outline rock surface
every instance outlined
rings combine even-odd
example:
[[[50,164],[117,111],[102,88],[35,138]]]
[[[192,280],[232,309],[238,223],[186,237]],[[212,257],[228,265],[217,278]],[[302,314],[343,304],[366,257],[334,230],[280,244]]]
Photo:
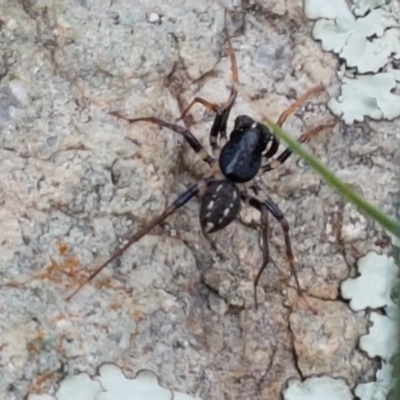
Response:
[[[347,379],[350,385],[363,378],[371,363],[357,348],[358,335],[366,332],[366,318],[350,311],[337,294],[340,282],[352,273],[355,260],[370,251],[389,252],[391,243],[379,228],[346,204],[295,156],[278,170],[263,176],[260,196],[269,194],[279,205],[289,221],[299,279],[319,313],[315,317],[296,296],[292,278],[289,289],[281,279],[288,269],[281,226],[271,218],[271,256],[282,273],[270,265],[260,280],[258,311],[254,308],[253,282],[261,262],[258,212],[244,206],[239,220],[211,238],[227,254],[224,260],[201,234],[198,220],[199,202],[195,199],[134,246],[68,303],[64,300],[93,267],[106,259],[121,243],[193,183],[205,177],[209,169],[176,134],[149,124],[128,125],[107,113],[116,110],[132,117],[154,115],[174,122],[194,95],[222,104],[229,96],[231,75],[224,34],[224,11],[216,1],[172,0],[163,2],[148,0],[110,2],[80,1],[1,1],[0,6],[0,219],[1,223],[0,294],[0,398],[20,399],[27,394],[51,390],[65,372],[94,372],[104,362],[116,362],[128,376],[145,367],[155,372],[164,386],[207,399],[278,399],[288,379],[323,373]],[[239,96],[231,116],[230,127],[236,115],[245,113],[259,119],[264,114],[275,118],[306,90],[323,83],[332,93],[337,85],[338,60],[320,49],[310,36],[311,25],[302,14],[302,1],[226,1],[222,4],[231,10],[228,26],[237,59],[244,96]],[[383,211],[392,212],[397,193],[399,121],[340,125],[319,135],[308,145],[314,154]],[[284,128],[294,136],[332,119],[325,106],[329,96],[320,94],[287,121]],[[208,133],[213,120],[213,114],[196,105],[186,123],[208,149]]]

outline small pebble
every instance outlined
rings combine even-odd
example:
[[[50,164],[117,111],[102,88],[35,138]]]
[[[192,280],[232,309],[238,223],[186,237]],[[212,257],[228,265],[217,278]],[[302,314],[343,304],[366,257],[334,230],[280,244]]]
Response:
[[[150,23],[158,23],[162,22],[160,20],[160,15],[156,13],[150,13],[148,14],[147,15],[147,21]]]

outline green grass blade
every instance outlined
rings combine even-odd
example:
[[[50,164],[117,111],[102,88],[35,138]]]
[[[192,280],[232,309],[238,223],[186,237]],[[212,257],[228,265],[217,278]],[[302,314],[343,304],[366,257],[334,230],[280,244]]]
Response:
[[[363,197],[358,194],[336,176],[308,151],[297,141],[287,134],[277,125],[266,117],[263,117],[267,124],[278,138],[285,142],[290,149],[301,157],[318,173],[323,177],[325,181],[335,189],[346,199],[357,207],[365,215],[373,219],[388,231],[400,238],[400,225],[397,221],[381,211],[366,201]]]

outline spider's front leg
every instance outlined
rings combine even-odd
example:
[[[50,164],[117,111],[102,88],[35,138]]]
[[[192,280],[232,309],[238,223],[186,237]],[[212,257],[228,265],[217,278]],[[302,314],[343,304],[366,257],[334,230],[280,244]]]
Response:
[[[311,97],[325,91],[324,85],[321,85],[309,90],[297,99],[289,108],[282,112],[277,121],[277,125],[281,127],[290,115],[291,115],[297,110]],[[290,149],[286,149],[275,159],[262,166],[261,173],[263,173],[278,168],[282,164],[292,155],[292,151]],[[336,123],[336,120],[329,124],[320,125],[312,129],[299,137],[298,142],[303,143],[307,142],[314,136],[325,129],[334,127]],[[265,156],[267,160],[276,154],[279,146],[279,140],[274,137],[273,144]]]
[[[231,92],[228,100],[222,105],[217,105],[199,97],[195,97],[184,110],[180,118],[183,119],[192,107],[197,103],[201,104],[209,110],[215,112],[216,114],[213,124],[210,131],[209,138],[211,147],[214,155],[219,150],[218,139],[226,140],[227,136],[226,132],[229,115],[237,96],[237,88],[239,81],[237,63],[235,55],[231,41],[225,26],[225,32],[228,45],[228,52],[231,60],[232,82],[233,82]]]
[[[186,141],[195,152],[200,155],[204,162],[205,162],[211,166],[215,163],[215,159],[211,156],[210,156],[196,137],[187,129],[181,126],[170,123],[156,117],[128,118],[117,112],[110,112],[110,114],[124,120],[129,123],[146,122],[153,123],[161,127],[165,127],[183,136]]]
[[[268,213],[271,213],[280,224],[283,232],[287,257],[292,274],[295,280],[297,291],[304,301],[311,312],[317,314],[316,309],[308,302],[300,285],[297,273],[294,264],[294,257],[292,249],[289,231],[289,225],[283,214],[276,203],[270,198],[268,198],[263,202],[252,196],[242,193],[241,195],[242,199],[248,203],[252,207],[260,211],[262,219],[262,231],[263,243],[262,247],[263,257],[263,262],[254,282],[254,288],[255,304],[257,308],[257,286],[262,273],[267,266],[270,260],[269,254],[268,233]]]
[[[272,160],[266,164],[261,168],[262,174],[269,171],[273,170],[277,168],[285,162],[293,153],[291,149],[287,148],[275,159]],[[313,137],[325,129],[332,128],[336,125],[336,121],[332,122],[333,123],[318,126],[301,135],[298,140],[299,143],[305,143],[309,141]]]
[[[227,102],[222,106],[217,105],[199,97],[195,97],[189,105],[182,114],[181,119],[185,117],[189,110],[195,103],[199,103],[205,106],[208,110],[216,112],[216,115],[214,121],[209,134],[210,145],[214,155],[219,150],[218,139],[226,139],[227,122],[229,118],[230,112],[232,108],[237,95],[236,89],[232,89],[230,96]]]
[[[289,116],[293,114],[297,110],[311,97],[315,95],[319,94],[325,91],[325,87],[323,85],[319,85],[319,86],[313,88],[309,90],[302,95],[290,106],[284,111],[281,114],[278,119],[277,124],[278,126],[282,127],[282,126]]]

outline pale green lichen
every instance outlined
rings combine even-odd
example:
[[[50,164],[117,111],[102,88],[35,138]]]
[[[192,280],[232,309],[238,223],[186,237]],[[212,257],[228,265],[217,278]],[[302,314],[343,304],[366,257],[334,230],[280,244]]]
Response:
[[[354,4],[353,11],[355,15],[359,16],[363,16],[372,10],[379,7],[383,7],[386,3],[385,0],[353,0]]]
[[[396,86],[398,70],[391,68],[392,59],[400,59],[400,25],[396,18],[394,9],[380,0],[360,0],[353,3],[352,11],[345,0],[332,0],[328,2],[317,0],[305,0],[304,10],[308,18],[316,20],[313,29],[313,37],[321,42],[322,48],[326,51],[334,52],[345,61],[347,70],[339,76],[342,82],[342,93],[338,99],[333,99],[327,104],[332,112],[342,118],[347,124],[363,120],[366,115],[374,119],[394,119],[400,115],[400,97],[391,92]],[[374,75],[359,76],[361,74],[380,73],[384,68],[386,72]]]
[[[368,308],[375,309],[388,306],[392,306],[393,302],[391,298],[391,292],[395,284],[398,272],[398,268],[393,258],[385,255],[379,255],[372,251],[358,260],[358,271],[360,275],[354,279],[350,278],[343,282],[341,286],[342,298],[350,300],[350,306],[353,310],[358,311]]]
[[[297,380],[291,380],[289,383],[288,388],[284,390],[283,395],[284,400],[352,400],[353,397],[349,388],[343,379],[336,379],[326,376],[314,377],[306,379],[304,382]]]
[[[332,99],[328,102],[328,106],[334,114],[339,115],[346,123],[350,123],[354,121],[362,121],[365,115],[369,115],[372,119],[379,120],[384,118],[389,119],[393,119],[400,115],[400,97],[390,92],[396,87],[396,83],[394,75],[390,73],[382,73],[374,75],[357,76],[354,78],[343,78],[342,92],[338,99]]]
[[[328,8],[334,10],[327,12],[325,6],[315,2],[314,9],[310,8],[310,4],[305,8],[307,17],[317,20],[313,29],[313,36],[316,40],[320,40],[325,51],[333,51],[346,61],[347,68],[357,68],[358,73],[377,72],[389,62],[392,56],[400,58],[400,35],[398,23],[393,15],[388,11],[382,8],[374,9],[364,16],[357,18],[353,15],[347,5],[343,5],[343,1],[333,0]],[[365,11],[365,4],[361,10]]]
[[[70,375],[64,378],[60,383],[59,388],[54,396],[47,394],[38,395],[36,394],[30,394],[26,400],[149,400],[153,399],[162,400],[197,400],[186,394],[169,390],[160,386],[156,375],[149,371],[142,370],[134,379],[126,378],[121,369],[112,364],[104,364],[99,371],[99,375],[92,378],[87,374]]]
[[[388,315],[384,315],[374,312],[370,316],[370,321],[374,324],[370,328],[368,334],[361,337],[360,340],[360,348],[366,352],[370,358],[379,357],[385,360],[390,360],[395,353],[398,339],[398,332],[396,320]]]
[[[376,376],[376,381],[360,384],[356,387],[355,392],[357,397],[363,400],[386,400],[389,392],[393,386],[392,372],[393,368],[390,364],[383,362],[381,368],[377,371]]]
[[[349,279],[342,283],[341,289],[343,298],[350,299],[350,307],[357,312],[369,308],[380,309],[384,312],[372,312],[369,317],[371,324],[368,333],[360,338],[359,347],[371,358],[379,357],[382,361],[381,367],[377,372],[375,381],[356,385],[355,394],[362,400],[385,400],[393,384],[391,360],[396,353],[399,334],[397,324],[397,306],[391,297],[398,278],[398,267],[392,257],[371,252],[358,261],[358,271],[360,275],[354,279]]]

